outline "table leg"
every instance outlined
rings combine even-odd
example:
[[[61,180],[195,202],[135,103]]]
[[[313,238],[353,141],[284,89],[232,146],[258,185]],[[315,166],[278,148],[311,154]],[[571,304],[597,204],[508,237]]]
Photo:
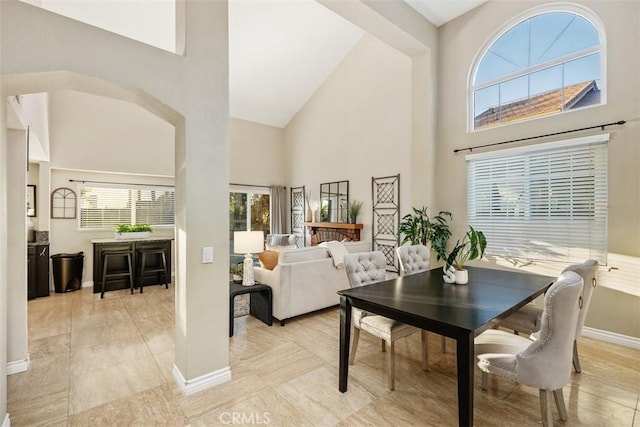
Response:
[[[347,391],[348,369],[351,325],[351,317],[352,307],[348,299],[344,296],[340,296],[340,342],[339,365],[339,391],[343,393]]]
[[[465,336],[457,338],[457,360],[458,400],[459,426],[473,426],[473,414],[474,360],[474,336],[472,332]]]

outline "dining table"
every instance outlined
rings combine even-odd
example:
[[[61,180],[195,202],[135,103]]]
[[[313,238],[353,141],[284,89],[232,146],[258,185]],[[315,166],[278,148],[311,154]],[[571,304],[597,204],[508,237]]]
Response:
[[[474,366],[474,337],[545,292],[554,281],[553,277],[512,270],[506,270],[468,266],[469,282],[464,285],[446,283],[443,279],[443,268],[437,268],[371,284],[339,291],[340,305],[339,392],[347,392],[352,306],[357,308],[454,339],[456,343],[458,418],[459,426],[473,426]]]

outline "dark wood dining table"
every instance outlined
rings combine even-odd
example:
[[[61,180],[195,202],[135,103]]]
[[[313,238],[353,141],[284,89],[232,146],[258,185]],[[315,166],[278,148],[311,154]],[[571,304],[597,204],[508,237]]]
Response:
[[[377,283],[340,291],[340,334],[339,391],[347,392],[348,370],[352,306],[429,331],[455,339],[456,345],[458,392],[458,417],[460,426],[473,426],[474,361],[474,337],[492,325],[495,321],[505,317],[545,292],[556,278],[522,272],[473,267],[469,267],[469,282],[465,285],[448,284],[443,281],[443,272],[440,268]]]

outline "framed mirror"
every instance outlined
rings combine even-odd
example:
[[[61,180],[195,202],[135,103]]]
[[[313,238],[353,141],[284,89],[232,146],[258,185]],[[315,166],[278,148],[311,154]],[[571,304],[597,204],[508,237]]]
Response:
[[[346,223],[348,219],[349,189],[349,181],[345,180],[343,181],[339,181],[324,183],[320,183],[320,222],[331,222]]]
[[[36,202],[36,185],[27,185],[26,200],[26,209],[27,217],[37,217]]]

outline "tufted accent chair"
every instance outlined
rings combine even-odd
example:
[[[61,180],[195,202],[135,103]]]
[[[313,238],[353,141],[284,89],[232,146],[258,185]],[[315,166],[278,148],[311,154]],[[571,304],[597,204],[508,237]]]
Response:
[[[409,275],[418,273],[430,269],[430,251],[428,247],[424,245],[407,245],[396,248],[396,251],[400,266],[401,274],[404,275]],[[442,352],[446,353],[446,337],[442,336],[441,339]]]
[[[580,373],[581,369],[578,355],[577,344],[577,339],[581,334],[584,324],[593,292],[597,283],[598,262],[594,260],[588,260],[581,264],[574,264],[565,268],[562,273],[571,271],[580,275],[584,281],[584,285],[581,297],[582,308],[577,319],[573,351],[573,365],[576,373]],[[520,309],[507,318],[501,321],[499,325],[511,329],[517,333],[522,333],[531,334],[539,330],[541,326],[542,309],[533,305],[529,304]]]
[[[359,340],[360,330],[364,331],[382,340],[382,350],[387,352],[388,380],[389,391],[395,389],[395,375],[394,371],[395,359],[395,350],[394,345],[395,341],[419,331],[419,329],[379,315],[375,315],[356,308],[352,312],[352,323],[354,327],[352,346],[349,360],[349,364],[353,364]],[[385,280],[386,270],[386,256],[378,250],[373,252],[355,253],[345,255],[345,270],[351,287],[364,286]],[[427,338],[426,332],[422,331],[421,337],[422,341],[422,369],[426,370],[428,365]]]
[[[400,265],[401,273],[404,275],[414,274],[423,271],[428,270],[430,266],[430,250],[424,245],[408,245],[406,246],[401,246],[396,249],[397,254]]]
[[[495,374],[518,382],[522,384],[539,389],[542,418],[544,426],[553,426],[551,402],[552,391],[560,417],[564,421],[568,419],[563,397],[562,389],[570,379],[571,371],[569,364],[572,357],[572,347],[575,336],[575,327],[581,310],[579,301],[583,286],[583,279],[579,274],[570,271],[563,273],[549,289],[545,295],[540,331],[535,334],[533,340],[503,331],[491,329],[484,332],[475,338],[475,350],[479,361],[478,366],[482,372],[482,389],[487,390],[487,373]]]

